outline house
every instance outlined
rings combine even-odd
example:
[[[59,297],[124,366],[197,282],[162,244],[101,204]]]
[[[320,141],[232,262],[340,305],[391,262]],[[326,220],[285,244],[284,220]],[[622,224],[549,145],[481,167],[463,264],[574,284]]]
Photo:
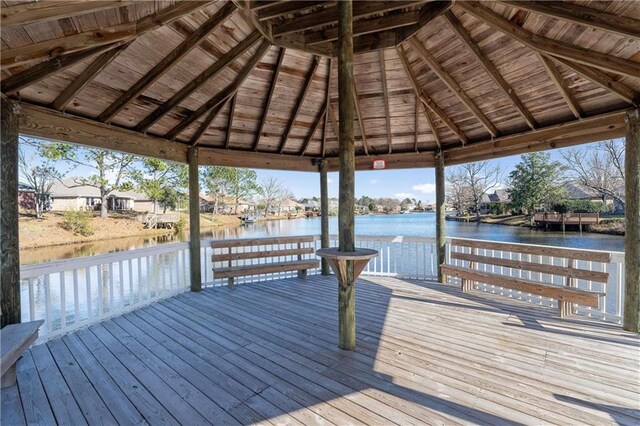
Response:
[[[487,193],[482,196],[480,206],[480,214],[487,214],[493,211],[505,211],[507,208],[507,206],[510,202],[510,195],[508,189],[497,189],[492,193]]]
[[[257,207],[255,202],[243,199],[239,199],[236,212],[236,198],[228,196],[225,196],[220,198],[218,209],[218,212],[222,214],[233,214],[248,213],[255,212]]]
[[[36,201],[35,192],[34,188],[27,184],[19,183],[18,186],[18,198],[19,208],[22,210],[35,210],[36,206]]]
[[[299,210],[303,210],[304,206],[294,200],[290,199],[285,199],[277,206],[277,210],[280,212],[296,212]]]
[[[100,191],[98,188],[87,185],[81,185],[77,183],[77,177],[69,177],[55,182],[51,188],[49,202],[50,210],[58,211],[71,210],[90,210],[97,209],[101,202]],[[107,208],[110,210],[131,210],[141,212],[146,212],[153,211],[153,201],[149,199],[146,195],[131,191],[112,191],[107,198]]]
[[[318,212],[320,209],[320,201],[312,200],[308,200],[307,202],[302,204],[304,208],[305,211],[309,211]]]

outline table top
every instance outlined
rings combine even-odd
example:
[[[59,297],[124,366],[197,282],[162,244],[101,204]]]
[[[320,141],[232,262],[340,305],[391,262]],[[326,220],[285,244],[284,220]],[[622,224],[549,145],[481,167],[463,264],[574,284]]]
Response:
[[[378,251],[376,250],[364,248],[356,248],[356,250],[352,252],[344,252],[340,251],[335,247],[331,248],[326,248],[317,250],[316,253],[319,256],[326,259],[347,260],[367,260],[375,257],[378,255]]]

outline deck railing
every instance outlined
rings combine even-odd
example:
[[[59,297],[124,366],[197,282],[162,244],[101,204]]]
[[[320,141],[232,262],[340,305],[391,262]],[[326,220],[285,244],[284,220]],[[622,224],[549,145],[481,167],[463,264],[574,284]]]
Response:
[[[188,243],[171,243],[160,246],[23,266],[21,270],[22,321],[42,319],[46,322],[41,331],[43,340],[136,308],[189,289],[189,256]],[[357,246],[379,250],[379,255],[369,263],[363,272],[362,276],[384,276],[432,281],[437,273],[435,238],[400,236],[357,236]],[[605,284],[578,280],[577,287],[606,293],[601,309],[577,308],[579,314],[617,323],[622,319],[624,271],[624,253],[614,252],[610,263],[605,265],[605,272],[609,272],[609,282]],[[542,305],[555,306],[557,301],[494,286],[479,284],[476,289]],[[212,268],[210,240],[203,240],[201,251],[203,286],[226,285],[226,280],[215,279]],[[524,272],[496,265],[487,271],[543,282],[563,284],[548,274]],[[483,255],[550,264],[558,264],[558,260],[548,256],[529,256],[487,250]],[[237,284],[294,277],[295,271],[241,278]],[[600,271],[597,266],[585,261],[579,268]],[[245,259],[236,265],[247,265],[266,260]],[[320,248],[320,240],[318,236],[313,244],[316,248]],[[331,245],[337,245],[336,236],[331,236]],[[313,269],[308,274],[318,274],[321,270]],[[447,245],[447,261],[450,263]]]

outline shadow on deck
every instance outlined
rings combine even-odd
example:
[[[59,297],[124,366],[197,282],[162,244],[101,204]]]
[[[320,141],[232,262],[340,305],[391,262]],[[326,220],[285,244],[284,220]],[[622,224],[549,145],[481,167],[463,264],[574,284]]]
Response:
[[[418,281],[367,277],[357,283],[358,350],[348,353],[337,348],[337,285],[333,277],[312,276],[306,281],[291,279],[244,285],[230,291],[225,288],[208,289],[200,293],[186,293],[32,348],[18,363],[18,387],[2,390],[2,424],[39,423],[86,423],[217,424],[456,424],[460,423],[505,424],[557,423],[564,424],[639,424],[639,339],[617,327],[582,319],[557,319],[554,311],[482,293],[463,294],[453,287]]]

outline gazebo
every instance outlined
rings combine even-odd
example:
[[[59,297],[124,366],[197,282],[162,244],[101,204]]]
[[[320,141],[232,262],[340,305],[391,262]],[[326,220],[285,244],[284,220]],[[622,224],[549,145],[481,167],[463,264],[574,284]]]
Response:
[[[3,2],[1,27],[2,127],[0,158],[0,230],[2,298],[2,326],[20,322],[20,299],[18,239],[18,134],[132,153],[189,164],[191,221],[191,290],[201,290],[198,165],[212,165],[273,169],[319,173],[322,198],[322,246],[328,247],[327,172],[340,171],[339,252],[354,252],[354,171],[375,169],[436,168],[438,265],[445,260],[444,199],[444,173],[447,166],[610,139],[626,137],[626,219],[624,329],[640,331],[640,27],[640,3],[633,1],[530,2],[510,1],[159,1]],[[340,291],[341,305],[353,310],[354,291]],[[355,286],[352,264],[346,286]]]

